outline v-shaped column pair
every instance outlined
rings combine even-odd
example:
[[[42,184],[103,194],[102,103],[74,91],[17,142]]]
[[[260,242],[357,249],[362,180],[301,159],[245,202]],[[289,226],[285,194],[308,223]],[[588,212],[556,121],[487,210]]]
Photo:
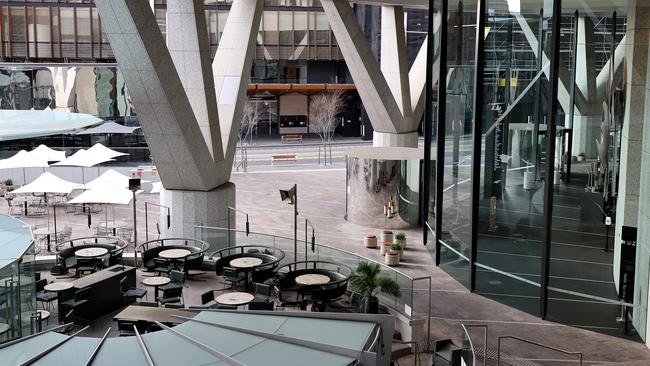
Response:
[[[167,45],[147,0],[95,0],[106,33],[123,74],[149,147],[165,188],[174,189],[208,191],[229,181],[241,115],[255,50],[255,38],[259,29],[263,0],[234,0],[215,57],[211,60],[203,0],[167,0]]]
[[[417,129],[424,111],[426,75],[426,38],[412,66],[409,71],[406,50],[406,39],[404,23],[404,9],[399,6],[382,6],[381,63],[377,61],[370,48],[349,2],[345,0],[320,0],[322,4],[361,99],[375,131],[375,145],[381,145],[417,147]],[[398,136],[406,136],[403,140]]]

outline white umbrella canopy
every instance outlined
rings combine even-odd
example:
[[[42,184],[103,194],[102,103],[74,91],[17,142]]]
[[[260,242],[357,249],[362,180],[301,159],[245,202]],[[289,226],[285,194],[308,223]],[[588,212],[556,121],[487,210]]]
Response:
[[[118,188],[128,188],[129,182],[130,177],[116,171],[112,169],[109,169],[96,178],[84,185],[84,189],[92,189],[104,185],[112,186]],[[149,181],[141,180],[141,183],[146,183]]]
[[[136,130],[141,128],[139,127],[130,127],[122,125],[112,121],[108,121],[98,126],[81,131],[76,133],[76,135],[97,134],[132,134]]]
[[[160,193],[162,188],[163,188],[162,183],[163,182],[153,182],[152,185],[153,187],[150,193]]]
[[[132,191],[125,188],[121,188],[105,184],[98,184],[93,189],[89,189],[85,191],[78,196],[68,202],[68,204],[113,204],[128,205],[131,201],[133,197]],[[141,191],[135,192],[140,193]]]
[[[90,153],[98,157],[105,158],[110,158],[110,159],[122,156],[129,155],[126,153],[122,153],[111,149],[107,147],[100,143],[97,143],[87,150]]]
[[[109,161],[113,161],[112,157],[103,156],[103,157],[96,154],[91,153],[90,150],[85,150],[83,149],[78,151],[64,160],[57,163],[53,164],[53,166],[68,166],[87,167],[91,167],[98,164]]]
[[[66,151],[61,151],[55,150],[45,145],[41,144],[30,152],[30,154],[38,158],[38,159],[48,161],[46,162],[54,161],[58,162],[66,159]]]
[[[11,192],[14,193],[62,193],[69,194],[75,189],[79,189],[83,187],[83,185],[62,179],[49,172],[45,172],[32,182]]]
[[[18,153],[9,158],[0,160],[0,169],[22,168],[39,167],[49,167],[48,162],[24,150],[20,150]]]

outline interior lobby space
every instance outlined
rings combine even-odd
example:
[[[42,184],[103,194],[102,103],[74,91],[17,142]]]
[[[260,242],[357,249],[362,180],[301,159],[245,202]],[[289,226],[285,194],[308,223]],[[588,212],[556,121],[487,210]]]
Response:
[[[648,305],[650,294],[650,130],[649,86],[650,1],[629,0],[14,0],[0,2],[0,365],[186,365],[549,366],[562,365],[623,366],[650,365]]]

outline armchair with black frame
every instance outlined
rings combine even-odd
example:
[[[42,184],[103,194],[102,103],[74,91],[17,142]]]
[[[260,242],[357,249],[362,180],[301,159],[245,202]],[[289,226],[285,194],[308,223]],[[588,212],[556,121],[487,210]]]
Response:
[[[40,279],[35,282],[36,297],[36,301],[41,302],[42,308],[49,310],[53,306],[51,303],[56,301],[58,297],[56,293],[52,292],[45,291],[44,288],[47,284],[47,279]]]
[[[90,304],[91,288],[87,287],[76,291],[73,298],[62,302],[59,311],[62,311],[66,314],[65,317],[67,321],[68,319],[76,324],[82,325],[91,323],[86,319],[80,318],[77,314],[77,310]]]
[[[170,304],[178,304],[183,305],[184,301],[183,300],[183,287],[172,287],[174,288],[162,289],[162,295],[156,297],[156,301],[158,301],[162,306],[166,307]]]

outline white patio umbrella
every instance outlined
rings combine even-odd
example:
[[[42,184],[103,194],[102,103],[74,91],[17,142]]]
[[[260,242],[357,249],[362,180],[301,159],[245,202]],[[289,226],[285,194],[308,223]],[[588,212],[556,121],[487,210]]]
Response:
[[[40,167],[44,168],[49,166],[47,161],[41,159],[24,150],[20,150],[18,153],[9,158],[0,160],[0,169],[4,169],[23,168],[23,184],[26,184],[26,179],[25,168]]]
[[[85,191],[78,196],[68,202],[68,204],[90,204],[119,205],[129,205],[133,197],[133,192],[126,188],[115,187],[115,186],[104,184],[98,184],[93,188]],[[107,228],[108,226],[108,217],[107,210],[105,210],[105,217]],[[88,222],[89,228],[91,224],[90,211],[88,215],[89,219]],[[137,195],[143,191],[137,191]]]
[[[98,126],[90,128],[77,132],[76,135],[97,134],[132,134],[136,130],[141,128],[139,126],[133,127],[124,126],[117,123],[113,121],[108,121]]]
[[[55,150],[45,145],[41,144],[29,153],[39,159],[49,162],[51,161],[58,162],[66,159],[66,151],[61,151]]]
[[[45,172],[32,182],[11,192],[16,194],[27,193],[41,193],[45,194],[54,193],[70,194],[73,190],[82,188],[83,185],[62,179],[49,172]],[[56,205],[53,206],[54,218],[54,233],[56,239],[57,232]],[[49,214],[48,216],[48,230],[49,228]]]
[[[153,182],[152,185],[153,187],[150,193],[160,193],[162,188],[163,188],[162,183],[163,182]]]
[[[84,189],[92,189],[98,186],[106,185],[111,186],[118,188],[128,188],[129,182],[130,177],[116,171],[112,169],[109,169],[96,178],[84,185]],[[141,183],[147,183],[150,181],[142,180],[141,179]]]
[[[82,183],[85,183],[85,175],[84,168],[91,167],[99,164],[105,162],[115,160],[111,157],[106,156],[108,155],[101,156],[97,153],[93,153],[88,150],[81,149],[72,155],[68,157],[64,160],[54,164],[51,166],[74,166],[82,168]]]
[[[100,143],[95,143],[92,147],[88,149],[88,152],[98,157],[103,158],[115,158],[121,156],[125,156],[129,154],[125,153],[122,153],[109,148]]]

